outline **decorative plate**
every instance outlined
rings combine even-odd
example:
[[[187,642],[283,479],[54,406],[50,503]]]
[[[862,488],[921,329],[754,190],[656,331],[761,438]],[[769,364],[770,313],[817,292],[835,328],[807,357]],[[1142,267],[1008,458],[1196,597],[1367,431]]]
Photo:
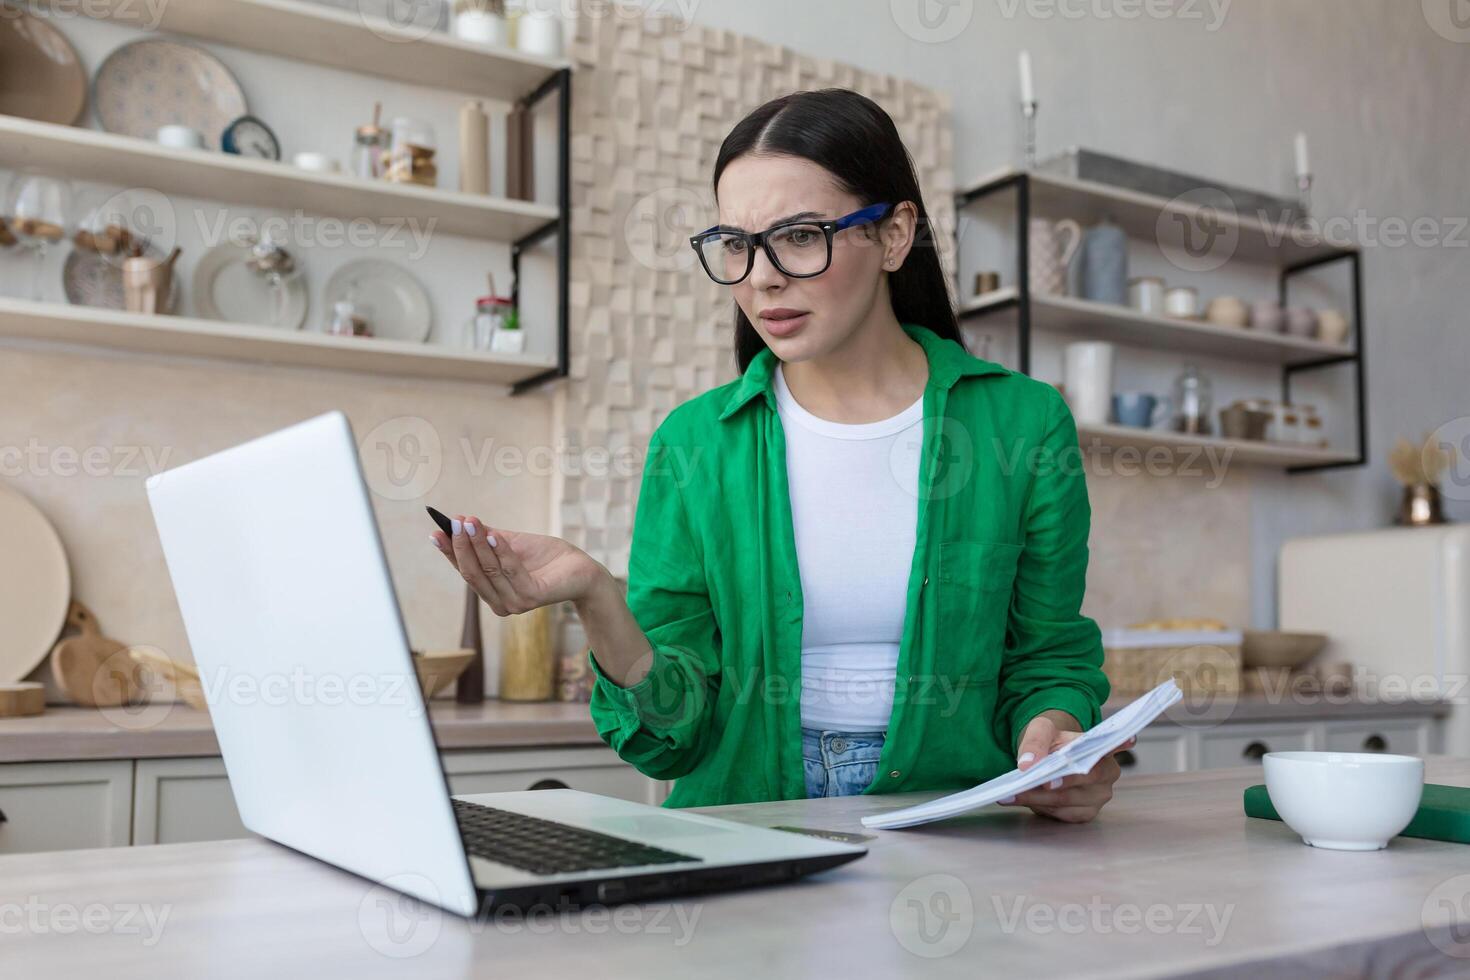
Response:
[[[4,642],[0,644],[0,684],[18,683],[45,660],[62,629],[71,598],[71,582],[68,562],[61,540],[47,518],[25,495],[0,485],[0,538],[5,544],[0,550],[0,623],[4,623]]]
[[[85,108],[87,89],[86,73],[76,52],[64,36],[52,25],[17,6],[7,5],[0,17],[0,113],[18,117],[65,125],[75,124]]]
[[[94,103],[99,121],[110,132],[153,140],[159,128],[169,123],[190,126],[203,134],[206,148],[217,150],[225,127],[248,112],[243,90],[231,72],[215,56],[200,48],[174,40],[142,39],[115,49],[97,71],[94,82]]]
[[[397,264],[374,259],[352,261],[338,269],[329,279],[323,296],[325,309],[331,310],[337,301],[348,300],[354,303],[357,314],[365,318],[375,338],[421,343],[427,340],[432,326],[432,308],[427,291],[412,274]]]
[[[265,277],[248,266],[247,261],[251,253],[249,247],[226,241],[207,251],[195,268],[193,282],[193,305],[198,316],[221,321],[285,330],[301,329],[308,311],[308,292],[304,275],[299,274],[285,281],[286,307],[281,322],[275,322],[278,292]]]

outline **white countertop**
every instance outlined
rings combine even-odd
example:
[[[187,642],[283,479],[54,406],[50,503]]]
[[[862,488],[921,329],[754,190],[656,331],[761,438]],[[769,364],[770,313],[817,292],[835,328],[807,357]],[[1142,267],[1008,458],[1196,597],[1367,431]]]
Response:
[[[873,832],[867,857],[795,884],[527,919],[489,917],[471,922],[409,905],[386,927],[399,899],[360,879],[260,839],[0,857],[0,908],[23,911],[3,924],[6,975],[78,980],[177,977],[303,978],[634,977],[646,978],[831,976],[855,978],[1182,976],[1211,970],[1251,976],[1464,975],[1470,962],[1441,952],[1470,921],[1470,847],[1400,837],[1384,852],[1350,853],[1309,849],[1282,823],[1244,817],[1241,791],[1261,777],[1254,769],[1133,778],[1091,825],[1064,825],[1005,807],[910,831]],[[933,793],[791,801],[708,809],[727,820],[861,832],[860,814],[915,803]],[[1470,786],[1470,761],[1432,756],[1426,770],[1431,781]],[[63,928],[64,914],[90,911],[99,928]]]

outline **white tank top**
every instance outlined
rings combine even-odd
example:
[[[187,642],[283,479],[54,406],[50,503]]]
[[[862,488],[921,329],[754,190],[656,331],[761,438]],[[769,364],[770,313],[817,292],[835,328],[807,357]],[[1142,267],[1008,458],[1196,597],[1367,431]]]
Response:
[[[829,421],[811,414],[793,399],[779,362],[774,373],[774,388],[786,442],[786,460],[803,605],[801,713],[802,727],[854,731],[886,731],[891,711],[899,648],[904,628],[907,586],[915,547],[918,504],[917,487],[922,435],[922,396],[899,414],[877,422],[853,424]]]

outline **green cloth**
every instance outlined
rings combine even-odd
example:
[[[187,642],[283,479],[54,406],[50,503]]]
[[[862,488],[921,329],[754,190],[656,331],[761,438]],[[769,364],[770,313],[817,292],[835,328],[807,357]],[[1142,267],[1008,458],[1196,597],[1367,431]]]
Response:
[[[1398,836],[1438,840],[1450,842],[1470,843],[1470,788],[1425,783],[1419,807],[1413,819]],[[1281,819],[1270,799],[1267,787],[1262,784],[1249,787],[1244,791],[1244,809],[1247,816],[1275,820]]]
[[[888,734],[870,793],[968,788],[1015,768],[1015,748],[1026,723],[1046,709],[1061,709],[1091,728],[1109,691],[1098,626],[1079,612],[1085,588],[1090,510],[1075,422],[1056,388],[979,358],[922,326],[902,325],[928,357],[916,535]],[[595,680],[589,709],[601,738],[650,778],[678,780],[664,805],[682,807],[805,798],[799,696],[803,606],[787,482],[786,447],[771,385],[775,354],[763,348],[742,376],[674,408],[652,435],[636,509],[629,562],[627,603],[654,650],[649,674],[626,688],[605,675],[589,650]]]

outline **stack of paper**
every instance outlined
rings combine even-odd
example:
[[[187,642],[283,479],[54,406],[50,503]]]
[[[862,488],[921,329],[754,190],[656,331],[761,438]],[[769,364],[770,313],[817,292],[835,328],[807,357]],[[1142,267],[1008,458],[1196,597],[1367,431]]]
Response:
[[[1044,785],[1061,776],[1087,773],[1105,756],[1134,736],[1182,697],[1182,692],[1172,677],[1088,731],[1043,758],[1026,771],[1014,770],[973,788],[908,808],[862,817],[863,826],[879,829],[894,829],[918,825],[962,814]]]

